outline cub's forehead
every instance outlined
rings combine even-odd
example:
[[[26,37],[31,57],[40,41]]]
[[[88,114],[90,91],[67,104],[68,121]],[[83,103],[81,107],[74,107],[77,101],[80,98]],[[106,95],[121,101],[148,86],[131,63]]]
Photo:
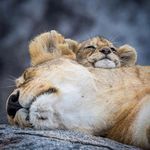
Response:
[[[82,42],[80,45],[81,48],[84,47],[91,45],[98,46],[106,46],[104,45],[108,46],[113,44],[108,40],[102,37],[95,37],[93,38],[92,38]]]

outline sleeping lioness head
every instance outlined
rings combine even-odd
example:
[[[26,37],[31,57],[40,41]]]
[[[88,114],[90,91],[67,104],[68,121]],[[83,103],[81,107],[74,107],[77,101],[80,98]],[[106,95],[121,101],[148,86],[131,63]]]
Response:
[[[77,46],[77,42],[70,39],[65,39],[62,35],[57,32],[53,30],[50,32],[42,33],[42,34],[36,37],[30,42],[29,46],[29,50],[31,61],[31,66],[24,71],[21,76],[17,79],[16,80],[16,87],[14,91],[12,92],[7,101],[6,107],[8,119],[9,123],[23,127],[28,127],[32,126],[33,121],[37,119],[38,122],[43,124],[45,122],[49,122],[48,117],[49,118],[53,115],[51,114],[49,115],[50,108],[48,104],[47,110],[43,102],[43,108],[39,109],[39,114],[35,115],[34,119],[34,115],[30,115],[31,111],[30,110],[31,105],[32,107],[32,103],[45,94],[44,98],[53,96],[53,97],[57,97],[59,95],[59,91],[55,85],[53,84],[56,82],[64,79],[60,72],[62,67],[65,67],[65,63],[68,59],[71,60],[77,59],[73,51],[76,47]],[[58,79],[55,82],[55,78]],[[32,118],[32,122],[30,119]],[[67,71],[70,72],[72,71]],[[57,78],[56,77],[57,74]]]
[[[135,65],[137,59],[137,55],[135,49],[132,47],[128,45],[124,45],[120,47],[119,48],[114,46],[111,42],[104,38],[100,37],[94,37],[94,38],[84,41],[81,44],[80,42],[79,48],[76,52],[77,57],[77,61],[81,64],[85,66],[92,66],[96,68],[115,68],[125,66],[131,66]]]

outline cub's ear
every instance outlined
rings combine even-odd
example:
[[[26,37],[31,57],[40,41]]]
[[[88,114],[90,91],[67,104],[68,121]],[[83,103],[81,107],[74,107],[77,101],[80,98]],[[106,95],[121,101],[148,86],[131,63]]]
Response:
[[[77,41],[70,39],[65,39],[65,41],[68,45],[71,50],[76,54],[76,53],[78,49],[79,43]]]
[[[74,40],[69,39],[65,39],[65,41],[62,45],[61,43],[58,48],[61,49],[62,53],[62,55],[63,57],[75,60],[76,58],[76,52],[78,48],[78,42]]]
[[[30,42],[29,47],[29,51],[31,59],[31,64],[34,66],[41,63],[45,62],[49,60],[55,59],[61,57],[66,57],[71,59],[75,59],[76,58],[74,53],[69,46],[68,42],[66,42],[63,36],[54,30],[52,30],[52,31],[44,33],[36,37]]]
[[[134,48],[129,45],[126,44],[124,45],[120,47],[119,46],[118,53],[119,54],[121,61],[121,66],[132,66],[136,64],[137,58],[137,53],[135,49],[136,48]]]

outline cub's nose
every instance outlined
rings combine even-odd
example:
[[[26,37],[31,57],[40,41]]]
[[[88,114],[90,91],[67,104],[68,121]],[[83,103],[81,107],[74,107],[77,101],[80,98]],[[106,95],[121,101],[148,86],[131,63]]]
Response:
[[[7,104],[7,114],[10,116],[14,117],[17,111],[21,108],[23,107],[20,105],[18,99],[19,101],[19,92],[18,90],[16,94],[12,94],[9,98]]]
[[[108,48],[103,48],[99,51],[106,55],[107,55],[112,52],[111,51],[109,48]]]

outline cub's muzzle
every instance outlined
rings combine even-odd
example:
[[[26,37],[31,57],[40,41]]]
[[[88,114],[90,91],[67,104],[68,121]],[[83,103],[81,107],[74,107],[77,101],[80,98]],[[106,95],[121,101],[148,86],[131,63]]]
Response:
[[[104,54],[107,55],[111,53],[111,52],[110,48],[102,48],[104,49],[100,49],[99,51]]]

